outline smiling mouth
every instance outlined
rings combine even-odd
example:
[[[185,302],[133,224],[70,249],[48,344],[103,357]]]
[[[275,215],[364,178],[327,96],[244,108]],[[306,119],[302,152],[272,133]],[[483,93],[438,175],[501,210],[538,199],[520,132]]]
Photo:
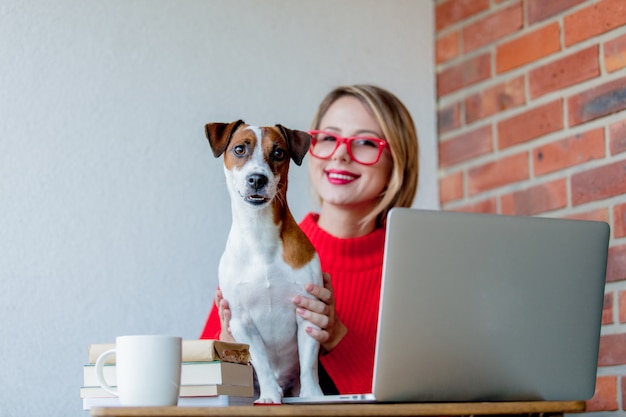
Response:
[[[354,176],[344,174],[332,173],[328,173],[328,177],[332,179],[345,180],[347,181],[352,180],[357,178]]]
[[[260,195],[249,195],[244,197],[244,201],[254,205],[260,205],[270,201],[270,199],[264,196]]]
[[[327,171],[326,174],[328,179],[331,183],[338,184],[346,184],[351,182],[359,178],[359,175],[355,175],[345,172],[337,172]]]

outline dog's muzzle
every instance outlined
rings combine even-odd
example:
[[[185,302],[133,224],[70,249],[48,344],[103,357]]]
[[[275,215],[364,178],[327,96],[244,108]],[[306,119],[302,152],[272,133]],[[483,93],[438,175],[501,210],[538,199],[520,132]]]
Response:
[[[271,200],[267,193],[267,187],[269,180],[267,176],[262,174],[254,173],[246,177],[247,191],[244,200],[249,203],[255,205],[261,205]]]

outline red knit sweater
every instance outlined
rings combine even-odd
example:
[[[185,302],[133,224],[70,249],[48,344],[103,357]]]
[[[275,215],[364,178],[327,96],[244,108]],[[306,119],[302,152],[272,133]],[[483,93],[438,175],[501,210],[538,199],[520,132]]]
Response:
[[[317,226],[318,214],[309,213],[299,225],[311,241],[319,254],[323,270],[331,275],[333,284],[337,315],[349,330],[343,340],[330,352],[320,357],[320,361],[341,394],[371,392],[374,360],[374,355],[384,248],[385,230],[379,229],[363,237],[346,239],[335,238]],[[219,339],[220,324],[216,308],[214,304],[200,338]]]

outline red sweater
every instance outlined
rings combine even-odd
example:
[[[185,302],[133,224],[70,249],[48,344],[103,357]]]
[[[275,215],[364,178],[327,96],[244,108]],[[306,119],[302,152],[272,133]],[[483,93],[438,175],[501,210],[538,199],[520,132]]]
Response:
[[[340,239],[329,234],[317,226],[318,215],[310,212],[299,225],[311,241],[319,254],[323,270],[331,275],[333,284],[337,315],[349,330],[343,340],[330,352],[320,357],[320,361],[341,394],[371,392],[376,334],[384,249],[385,229],[379,229],[361,238]],[[214,303],[200,338],[219,339],[220,323]]]

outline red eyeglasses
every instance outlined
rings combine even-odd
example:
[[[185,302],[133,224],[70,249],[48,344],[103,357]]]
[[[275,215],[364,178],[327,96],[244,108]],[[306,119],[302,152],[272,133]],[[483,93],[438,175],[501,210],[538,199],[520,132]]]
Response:
[[[312,141],[309,150],[311,155],[319,159],[327,159],[331,158],[337,149],[342,143],[346,144],[348,154],[354,161],[363,165],[374,165],[379,161],[384,149],[389,146],[387,141],[379,138],[363,136],[343,137],[337,134],[327,131],[313,130],[308,132],[312,137]]]

